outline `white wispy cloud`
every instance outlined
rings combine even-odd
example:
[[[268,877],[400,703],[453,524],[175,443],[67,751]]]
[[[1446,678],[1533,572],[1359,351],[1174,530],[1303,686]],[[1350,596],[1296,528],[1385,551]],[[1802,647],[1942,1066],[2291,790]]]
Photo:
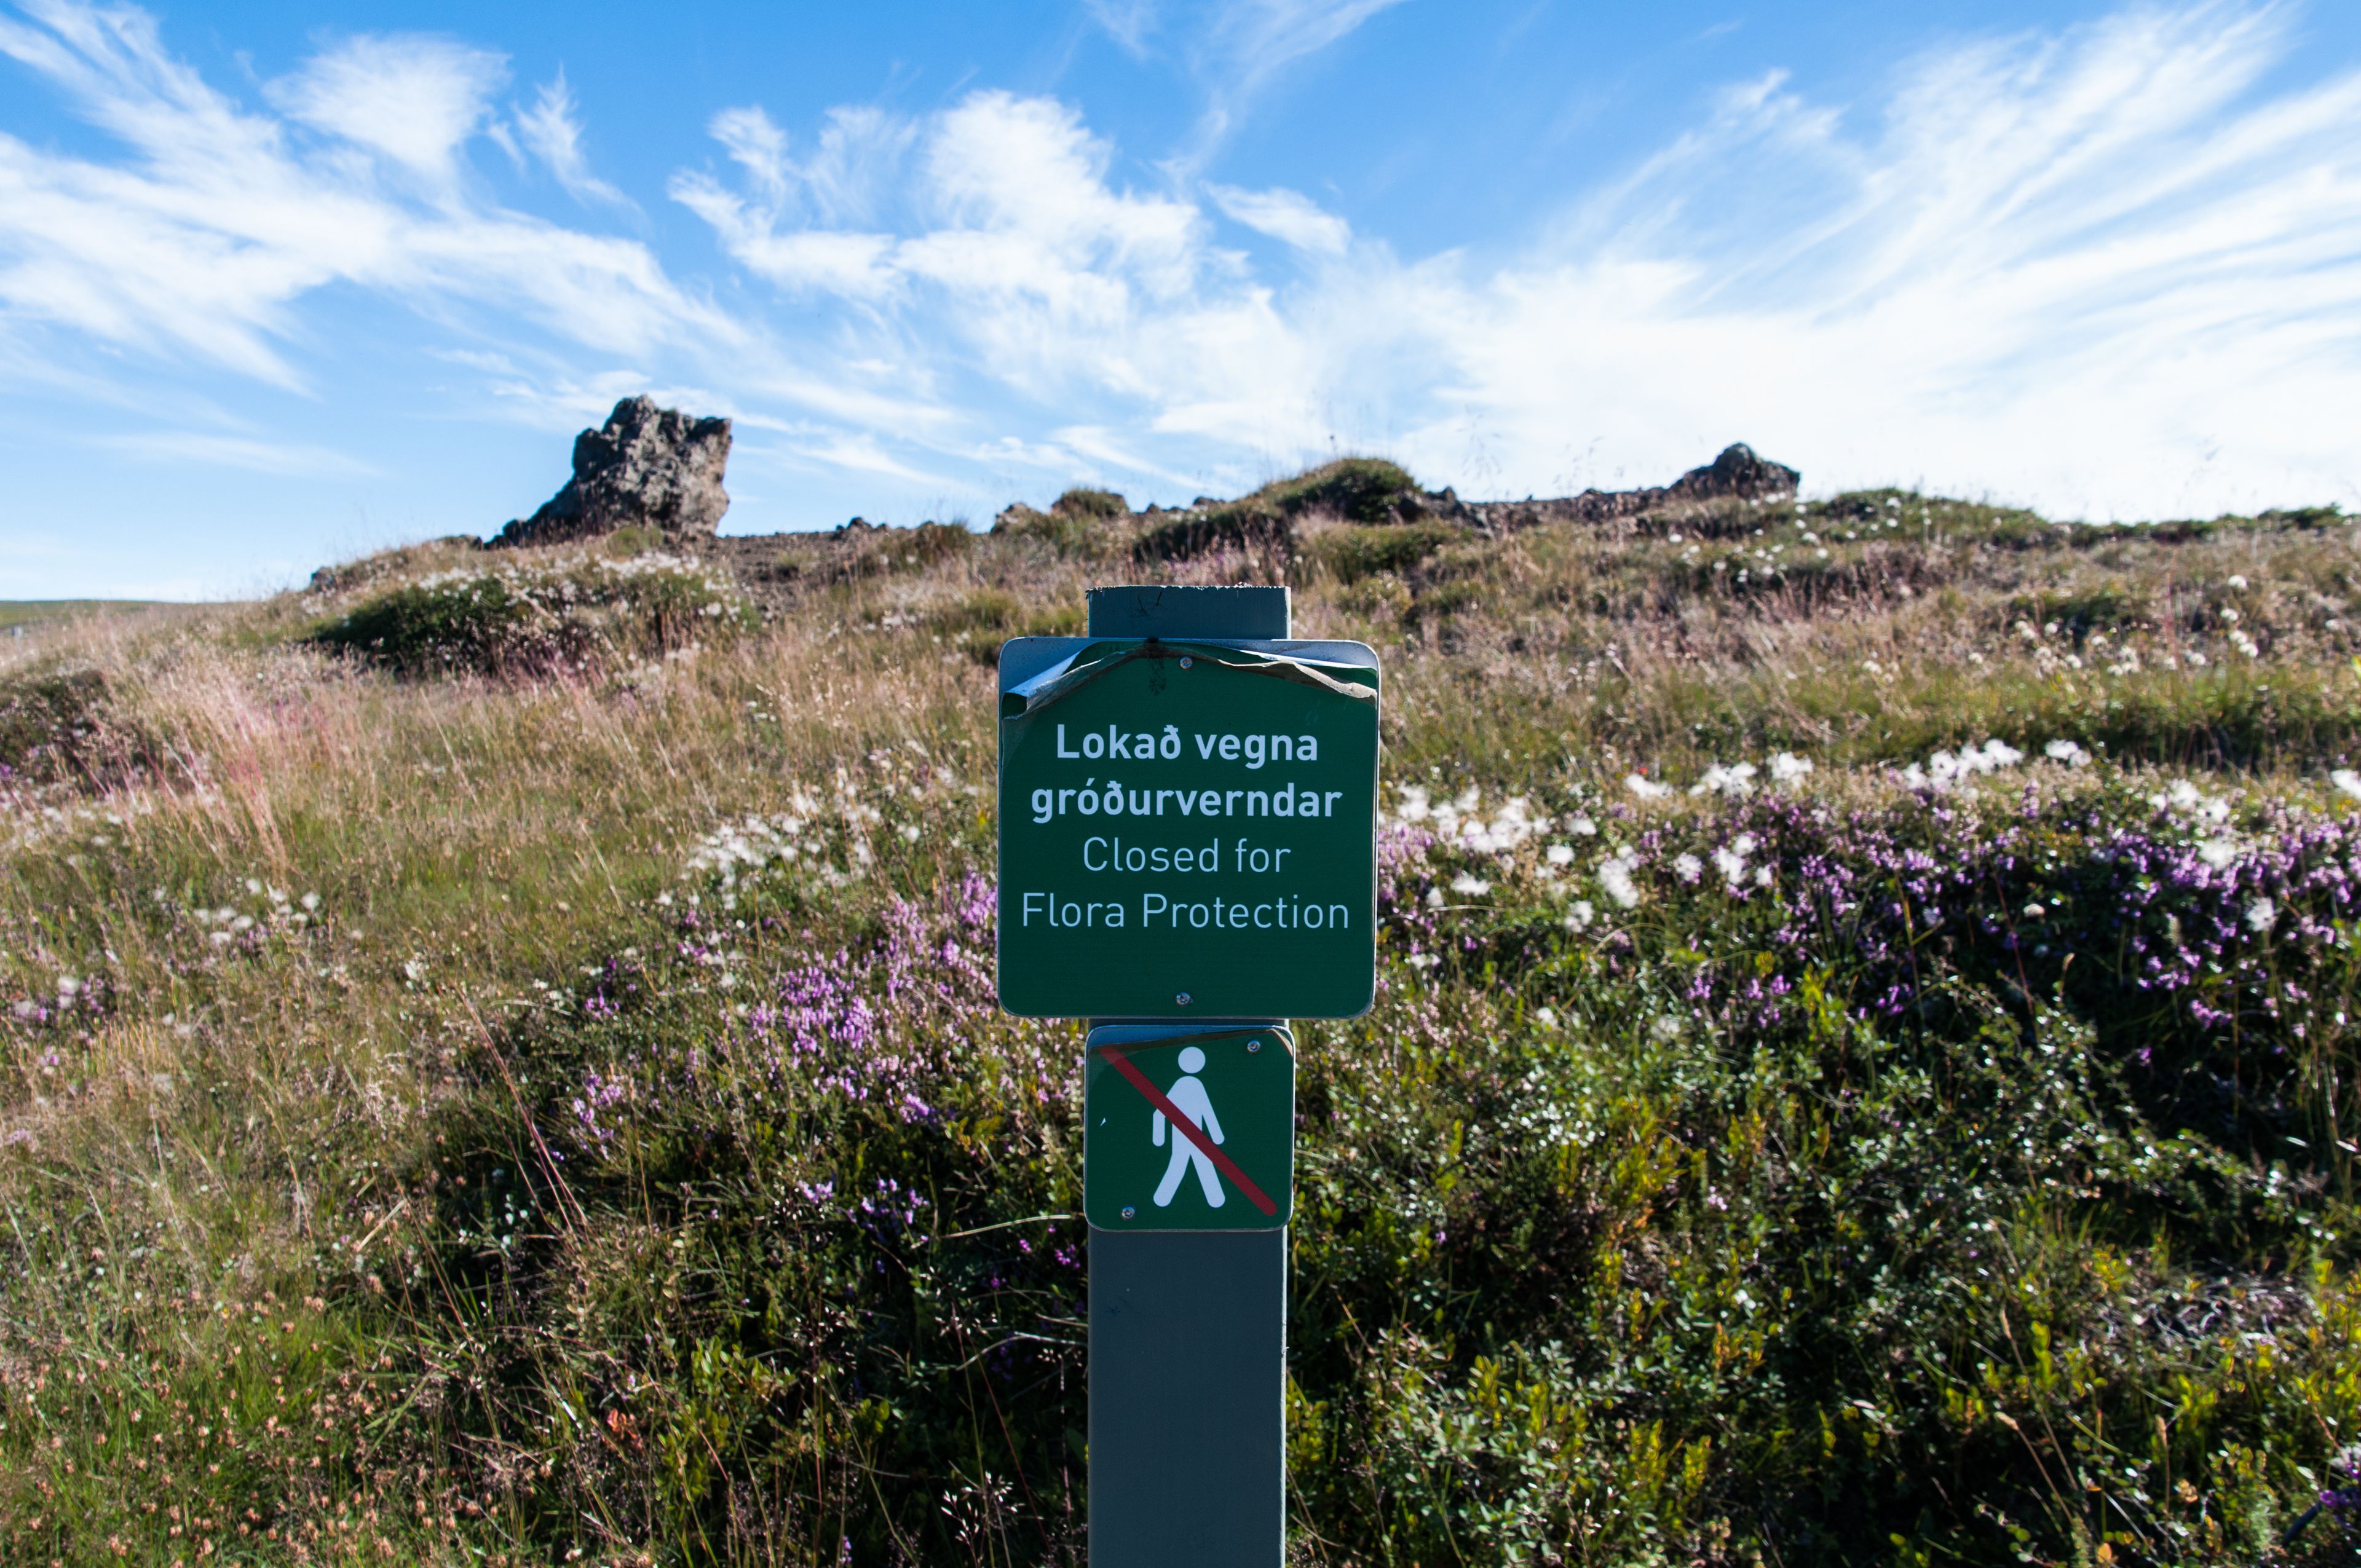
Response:
[[[958,487],[950,477],[914,466],[906,456],[892,450],[876,436],[866,433],[818,429],[791,438],[777,449],[793,462],[807,468],[817,467],[895,481],[903,486],[942,491]]]
[[[1205,99],[1194,137],[1173,161],[1183,171],[1201,170],[1278,78],[1305,60],[1334,45],[1378,15],[1399,5],[1403,0],[1222,0],[1191,31],[1191,57]]]
[[[2171,12],[2143,8],[2079,29],[1962,45],[1902,66],[1874,101],[1817,102],[1782,74],[1731,85],[1709,117],[1605,188],[1576,194],[1518,250],[1482,266],[1460,250],[1401,260],[1291,191],[1207,190],[1222,213],[1331,260],[1316,275],[1277,287],[1218,245],[1191,203],[1116,185],[1111,151],[1067,105],[989,93],[913,126],[894,223],[843,230],[769,206],[758,241],[716,227],[749,270],[861,307],[837,324],[868,353],[946,386],[961,375],[1037,403],[1028,439],[1079,427],[1137,433],[1093,461],[1146,477],[1235,474],[1345,444],[1384,446],[1466,489],[1519,494],[1664,479],[1741,437],[1803,467],[1817,485],[1897,480],[2006,494],[2084,516],[2152,515],[2361,493],[2341,413],[2361,397],[2361,76],[2266,92],[2290,46],[2284,13],[2211,4]],[[1309,39],[1353,15],[1334,8],[1289,24]]]
[[[1240,224],[1301,249],[1327,254],[1343,254],[1351,241],[1350,226],[1344,219],[1326,212],[1299,192],[1279,188],[1257,192],[1214,183],[1206,190],[1221,211]]]
[[[410,35],[362,36],[348,38],[314,57],[292,75],[268,84],[265,95],[290,118],[352,145],[370,149],[420,178],[440,186],[456,178],[459,150],[486,117],[490,95],[507,80],[507,63],[500,55],[435,38]]]
[[[1069,425],[1053,433],[1061,449],[1069,454],[1068,467],[1094,466],[1104,472],[1144,476],[1182,488],[1193,483],[1196,477],[1163,466],[1152,453],[1142,450],[1126,433],[1093,425]]]
[[[986,88],[922,115],[847,105],[794,127],[749,104],[711,115],[712,162],[675,175],[668,194],[708,226],[732,280],[679,280],[652,246],[504,205],[469,157],[491,132],[506,62],[450,40],[375,37],[335,42],[251,105],[213,88],[167,50],[144,13],[41,1],[0,27],[0,49],[120,144],[109,153],[68,153],[0,135],[0,380],[60,386],[149,356],[300,390],[326,292],[357,291],[412,307],[445,362],[536,428],[563,429],[648,386],[775,433],[765,462],[876,488],[868,515],[941,498],[986,516],[1006,486],[1104,480],[1141,499],[1225,490],[1341,446],[1386,449],[1467,494],[1561,493],[1587,483],[1659,483],[1739,438],[1805,468],[1808,486],[1917,481],[2093,516],[2158,515],[2315,499],[2361,499],[2348,414],[2361,398],[2361,75],[2280,84],[2293,46],[2289,12],[2221,4],[2131,10],[2084,27],[1958,44],[1898,67],[1873,95],[1840,103],[1775,73],[1731,85],[1689,131],[1502,243],[1407,256],[1294,190],[1195,184],[1145,148],[1116,148],[1071,102]],[[1237,0],[1199,47],[1263,50],[1272,69],[1336,42],[1378,6]],[[561,77],[514,118],[515,137],[566,189],[608,205],[583,154],[585,116]],[[1274,236],[1307,257],[1269,274],[1222,240],[1222,217]],[[180,458],[290,474],[306,458],[235,444],[188,444]],[[1170,37],[1151,8],[1136,10],[1140,38]],[[203,424],[153,411],[159,429]]]
[[[895,188],[915,128],[910,122],[869,108],[832,110],[809,159],[792,158],[787,137],[758,105],[724,110],[713,117],[708,128],[741,171],[735,190],[708,171],[682,170],[670,181],[670,194],[711,225],[726,251],[748,270],[786,288],[818,290],[849,297],[874,297],[893,287],[892,236],[830,226],[870,220],[883,196]]]
[[[576,104],[561,68],[553,81],[538,87],[533,106],[516,112],[516,131],[526,149],[541,159],[565,190],[578,201],[630,207],[631,203],[618,188],[592,174],[582,144],[582,130]]]
[[[204,432],[164,431],[143,433],[106,433],[94,438],[100,446],[150,462],[195,463],[282,477],[355,478],[375,477],[380,472],[375,466],[335,450],[313,444]]]
[[[2257,89],[2289,46],[2283,14],[2209,5],[2172,13],[2142,8],[2073,32],[1955,48],[1904,69],[1861,138],[1844,135],[1840,115],[1775,81],[1732,96],[1720,115],[1580,214],[1596,243],[1559,238],[1486,279],[1455,271],[1425,280],[1411,305],[1435,323],[1451,389],[1529,484],[1573,477],[1551,459],[1591,440],[1644,472],[1741,434],[1831,479],[1928,481],[1960,491],[1991,487],[2084,515],[2141,515],[2355,493],[2361,470],[2330,434],[2336,410],[2361,397],[2361,348],[2347,326],[2361,305],[2361,76],[2272,95]],[[1404,440],[1432,462],[1454,439],[1439,420]]]
[[[1085,6],[1098,25],[1122,48],[1135,56],[1144,55],[1149,36],[1156,30],[1159,20],[1157,0],[1085,0]]]
[[[1066,389],[1138,388],[1148,374],[1138,362],[1143,324],[1193,309],[1199,273],[1227,261],[1208,252],[1202,213],[1178,198],[1116,188],[1107,175],[1113,149],[1091,134],[1071,105],[987,90],[923,120],[833,117],[812,160],[797,163],[785,137],[758,108],[718,115],[712,129],[741,172],[734,186],[708,172],[685,172],[672,182],[673,196],[708,221],[729,256],[750,271],[796,293],[824,292],[886,313],[851,323],[864,356],[906,381],[917,320],[956,335],[973,367],[1047,400]],[[909,215],[902,232],[827,226],[825,214],[890,211]],[[898,182],[881,194],[877,182],[890,174]]]
[[[1245,91],[1251,92],[1273,75],[1303,58],[1330,47],[1375,16],[1400,4],[1403,0],[1234,0],[1217,8],[1207,31],[1235,66],[1235,73]]]
[[[673,283],[644,245],[560,226],[465,194],[460,149],[505,71],[494,56],[434,39],[368,38],[337,44],[266,93],[286,118],[244,109],[171,56],[146,14],[40,0],[30,25],[0,19],[0,49],[47,79],[124,147],[118,159],[76,158],[0,135],[0,334],[41,323],[123,347],[181,356],[291,388],[303,384],[281,347],[299,329],[296,302],[334,283],[358,285],[440,312],[468,305],[534,324],[578,345],[625,353],[741,335],[736,323]]]
[[[1191,140],[1170,160],[1174,171],[1186,175],[1202,170],[1273,83],[1300,62],[1325,49],[1402,0],[1213,0],[1189,8],[1187,18],[1168,28],[1161,0],[1084,0],[1084,8],[1102,31],[1136,60],[1159,53],[1157,42],[1163,41],[1197,82],[1202,104]]]

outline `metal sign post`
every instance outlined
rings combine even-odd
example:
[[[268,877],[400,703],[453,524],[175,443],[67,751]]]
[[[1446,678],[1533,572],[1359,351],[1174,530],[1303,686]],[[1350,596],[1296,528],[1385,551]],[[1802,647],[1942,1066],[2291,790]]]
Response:
[[[1093,1028],[1086,1075],[1101,1081],[1100,1112],[1086,1128],[1085,1209],[1090,1212],[1088,1426],[1090,1562],[1097,1568],[1279,1568],[1284,1557],[1284,1418],[1287,1237],[1283,1223],[1265,1217],[1218,1168],[1213,1190],[1226,1194],[1222,1210],[1209,1211],[1195,1149],[1170,1162],[1126,1159],[1107,1173],[1109,1150],[1152,1148],[1150,1104],[1100,1061],[1109,1044],[1174,1060],[1195,1047],[1215,1060],[1197,1074],[1209,1086],[1227,1144],[1268,1165],[1273,1148],[1243,1149],[1251,1134],[1225,1099],[1220,1054],[1242,1052],[1244,1040],[1195,1031],[1115,1025]],[[1292,1159],[1293,1058],[1281,1030],[1258,1034],[1283,1077],[1286,1122],[1282,1169]],[[1254,1228],[1197,1228],[1224,1209]],[[1170,1211],[1154,1208],[1165,1174],[1177,1175]]]
[[[1284,1560],[1284,1420],[1287,1232],[1292,1210],[1295,1043],[1282,1018],[1357,1016],[1374,999],[1378,668],[1364,644],[1290,640],[1286,588],[1126,587],[1092,590],[1087,638],[1014,640],[1001,654],[999,992],[1004,1007],[1027,1016],[1093,1016],[1085,1062],[1085,1206],[1090,1235],[1089,1550],[1094,1568],[1279,1568]]]

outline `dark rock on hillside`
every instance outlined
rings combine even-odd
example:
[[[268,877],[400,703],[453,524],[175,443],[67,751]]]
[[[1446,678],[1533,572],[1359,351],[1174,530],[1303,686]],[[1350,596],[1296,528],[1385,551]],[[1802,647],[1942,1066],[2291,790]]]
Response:
[[[1800,471],[1763,458],[1742,442],[1725,448],[1710,465],[1689,471],[1668,488],[1674,494],[1693,499],[1753,499],[1795,493],[1800,483]]]
[[[603,428],[581,432],[573,449],[573,478],[528,519],[511,521],[492,542],[495,546],[547,544],[599,535],[626,525],[653,526],[673,541],[692,542],[712,538],[730,502],[722,483],[731,443],[731,422],[725,417],[697,418],[658,407],[651,398],[642,395],[619,401]]]
[[[1800,483],[1800,471],[1763,458],[1745,444],[1732,444],[1709,465],[1688,471],[1671,485],[1622,491],[1587,490],[1575,497],[1525,501],[1456,502],[1432,510],[1494,530],[1510,530],[1552,521],[1614,522],[1663,509],[1719,499],[1760,500],[1794,495]]]
[[[1319,526],[1320,520],[1367,526],[1453,524],[1494,535],[1553,521],[1625,525],[1657,512],[1675,512],[1722,500],[1761,501],[1795,495],[1801,480],[1797,470],[1763,458],[1744,444],[1733,444],[1706,466],[1691,470],[1668,485],[1624,491],[1587,490],[1576,497],[1466,502],[1449,488],[1427,492],[1399,465],[1370,457],[1343,457],[1230,501],[1200,495],[1189,507],[1130,511],[1121,497],[1108,490],[1071,489],[1045,512],[1019,501],[1003,511],[993,524],[994,534],[1038,538],[1068,554],[1082,553],[1105,541],[1126,541],[1134,559],[1143,563],[1188,559],[1216,549],[1294,552],[1302,525]]]

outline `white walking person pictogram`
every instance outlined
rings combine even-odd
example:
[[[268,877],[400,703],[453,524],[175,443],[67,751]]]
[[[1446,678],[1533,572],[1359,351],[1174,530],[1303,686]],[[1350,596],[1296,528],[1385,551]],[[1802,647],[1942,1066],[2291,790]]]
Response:
[[[1208,1205],[1217,1209],[1224,1204],[1224,1192],[1212,1159],[1175,1128],[1170,1133],[1171,1158],[1152,1200],[1158,1207],[1169,1207],[1182,1182],[1187,1167],[1193,1163]],[[1217,1145],[1226,1141],[1203,1084],[1193,1075],[1205,1066],[1204,1052],[1195,1046],[1184,1047],[1177,1059],[1185,1075],[1173,1083],[1167,1094],[1172,1104]],[[1152,1141],[1155,1146],[1164,1146],[1168,1135],[1167,1116],[1160,1111],[1152,1112]]]

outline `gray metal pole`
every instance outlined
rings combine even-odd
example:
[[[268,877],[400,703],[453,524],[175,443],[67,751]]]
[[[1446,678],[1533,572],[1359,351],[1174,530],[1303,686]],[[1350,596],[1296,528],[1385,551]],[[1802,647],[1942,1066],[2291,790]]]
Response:
[[[1093,1229],[1089,1255],[1089,1555],[1093,1568],[1282,1568],[1285,1539],[1284,1406],[1288,1253],[1286,1232],[1121,1233]],[[1287,588],[1139,587],[1094,589],[1088,594],[1090,636],[1278,639],[1290,635]]]

